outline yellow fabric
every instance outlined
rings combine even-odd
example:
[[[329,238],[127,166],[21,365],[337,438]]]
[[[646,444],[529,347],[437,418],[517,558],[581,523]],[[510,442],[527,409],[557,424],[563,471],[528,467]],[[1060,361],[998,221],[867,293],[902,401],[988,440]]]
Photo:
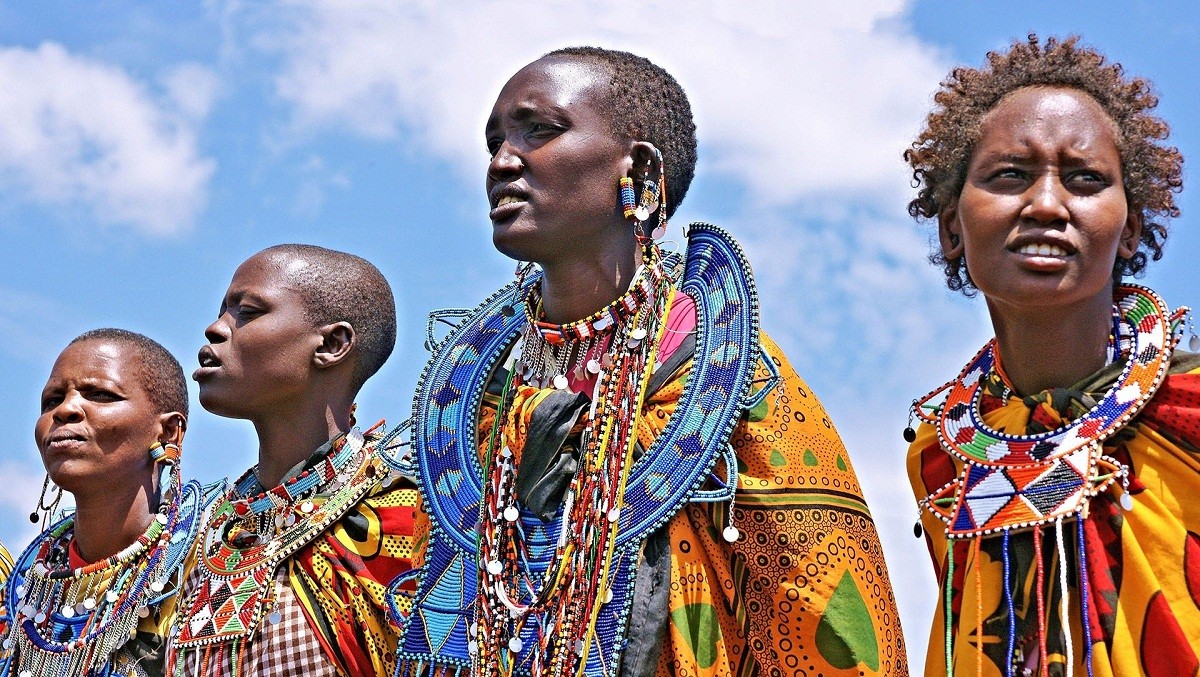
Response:
[[[909,674],[899,618],[876,530],[845,448],[822,406],[768,337],[761,340],[778,367],[783,382],[739,422],[730,438],[739,462],[734,524],[743,534],[731,545],[720,534],[726,523],[727,503],[689,505],[668,521],[671,555],[668,630],[656,675],[682,677],[820,674],[829,677]],[[646,402],[637,433],[643,448],[648,448],[664,428],[681,395],[690,369],[690,363]],[[520,455],[528,419],[547,391],[521,387],[516,393],[505,433],[515,457]],[[494,409],[485,405],[480,412],[479,437],[482,455],[494,418]],[[769,375],[760,365],[755,384],[761,384]],[[717,476],[726,477],[719,463]]]
[[[1092,500],[1090,517],[1086,520],[1094,675],[1196,675],[1196,654],[1200,652],[1200,528],[1200,456],[1195,429],[1175,430],[1177,415],[1187,409],[1194,425],[1200,396],[1200,372],[1170,376],[1145,412],[1105,446],[1105,453],[1132,461],[1134,510],[1125,512],[1115,505],[1122,490],[1118,486]],[[953,659],[955,675],[1005,676],[1005,666],[994,658],[1008,643],[1008,618],[1003,589],[1003,564],[996,538],[984,539],[979,552],[965,541],[955,548],[955,578]],[[1049,634],[1048,673],[1064,675],[1067,661],[1059,631],[1058,558],[1053,525],[1043,528],[1043,625]],[[945,675],[945,578],[947,547],[943,523],[926,511],[921,519],[942,590],[930,635],[925,669],[926,675]],[[946,473],[942,466],[952,458],[939,449],[934,426],[922,425],[908,453],[907,464],[913,491],[920,499],[938,489]],[[1037,668],[1037,568],[1014,566],[1018,647],[1024,647],[1029,666]],[[1069,626],[1072,638],[1074,675],[1086,675],[1077,562],[1076,522],[1064,524],[1068,574]],[[989,426],[1004,432],[1024,434],[1033,410],[1018,396],[982,416]],[[1030,534],[1014,534],[1010,539],[1010,553],[1027,558],[1034,540]],[[1182,405],[1151,410],[1157,400],[1167,392]],[[982,619],[984,653],[979,653],[976,635]],[[1057,416],[1057,412],[1041,403],[1037,416]],[[953,473],[961,471],[961,463],[953,459]],[[1101,606],[1112,613],[1102,618]]]
[[[416,542],[414,528],[419,502],[419,492],[404,480],[392,488],[378,487],[319,538],[287,561],[289,582],[326,650],[342,672],[349,675],[368,674],[391,675],[395,670],[398,629],[388,615],[387,586],[399,575],[411,569]]]

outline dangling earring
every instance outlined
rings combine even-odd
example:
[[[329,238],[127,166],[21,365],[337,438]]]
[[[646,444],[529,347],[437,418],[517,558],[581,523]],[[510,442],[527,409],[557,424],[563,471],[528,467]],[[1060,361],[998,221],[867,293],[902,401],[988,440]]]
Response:
[[[62,491],[60,487],[51,483],[47,472],[44,480],[42,490],[39,498],[37,507],[29,516],[30,522],[36,524],[42,522],[43,529],[47,527],[49,521],[57,510],[62,496]],[[51,488],[55,492],[53,500],[47,504],[46,493]]]
[[[619,181],[620,197],[624,218],[633,221],[640,221],[637,217],[637,203],[634,188],[633,180],[626,176],[622,176]]]

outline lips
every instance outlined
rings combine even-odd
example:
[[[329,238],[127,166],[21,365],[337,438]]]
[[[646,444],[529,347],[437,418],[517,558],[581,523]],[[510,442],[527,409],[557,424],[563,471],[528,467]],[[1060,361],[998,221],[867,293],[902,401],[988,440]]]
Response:
[[[198,356],[198,360],[200,367],[193,372],[193,380],[200,381],[210,377],[219,370],[222,365],[221,360],[216,355],[211,346],[207,345],[200,349]]]
[[[489,200],[492,208],[489,215],[490,219],[494,222],[504,221],[512,217],[528,203],[528,194],[523,190],[511,184],[493,188],[489,195]]]
[[[80,431],[68,428],[59,428],[51,433],[46,439],[44,443],[44,448],[49,451],[62,451],[81,446],[87,443],[88,439],[87,435]]]

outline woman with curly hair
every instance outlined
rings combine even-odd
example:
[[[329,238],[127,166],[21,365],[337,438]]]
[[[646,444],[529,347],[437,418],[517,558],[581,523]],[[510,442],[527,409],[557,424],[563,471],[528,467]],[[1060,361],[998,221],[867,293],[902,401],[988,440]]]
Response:
[[[912,216],[937,221],[940,249],[930,258],[945,268],[949,288],[984,295],[996,335],[948,384],[914,403],[914,414],[924,421],[918,432],[908,428],[908,468],[942,593],[931,636],[926,673],[1071,675],[1196,674],[1200,646],[1200,507],[1193,498],[1200,490],[1200,356],[1176,349],[1187,309],[1172,311],[1152,289],[1122,282],[1162,256],[1166,219],[1179,216],[1173,195],[1181,189],[1181,155],[1166,144],[1168,125],[1151,113],[1158,102],[1145,79],[1126,77],[1120,66],[1073,39],[1040,41],[1034,35],[976,69],[959,67],[943,82],[924,130],[906,153],[920,191],[908,207]]]
[[[666,221],[687,193],[696,163],[696,138],[688,98],[673,77],[641,56],[597,48],[571,48],[550,53],[519,70],[502,88],[484,131],[490,158],[486,173],[494,246],[518,262],[518,277],[474,310],[454,313],[461,321],[445,338],[429,337],[433,355],[417,389],[412,442],[421,492],[429,518],[421,572],[394,585],[404,627],[399,674],[573,677],[714,677],[822,674],[832,677],[908,674],[903,642],[879,540],[845,448],[820,404],[759,325],[757,297],[749,265],[733,237],[713,225],[692,224],[682,253],[662,251]]]

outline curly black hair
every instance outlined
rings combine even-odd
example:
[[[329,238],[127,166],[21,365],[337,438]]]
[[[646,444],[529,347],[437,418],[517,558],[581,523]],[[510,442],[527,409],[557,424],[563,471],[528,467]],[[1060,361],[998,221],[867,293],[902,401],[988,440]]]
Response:
[[[162,345],[142,334],[119,328],[100,328],[85,332],[70,341],[69,346],[91,341],[106,341],[131,348],[134,352],[137,375],[142,388],[159,414],[178,412],[186,418],[188,411],[188,394],[186,378],[178,360]]]
[[[1006,53],[988,52],[984,68],[956,67],[942,83],[924,129],[903,156],[913,169],[913,183],[918,195],[907,206],[913,218],[933,219],[961,193],[983,117],[1011,92],[1030,86],[1066,87],[1091,95],[1116,125],[1126,199],[1130,212],[1141,216],[1142,228],[1139,250],[1129,259],[1118,258],[1112,271],[1115,284],[1125,275],[1140,275],[1150,259],[1160,260],[1167,233],[1164,220],[1180,216],[1174,195],[1182,189],[1182,156],[1176,148],[1162,144],[1170,132],[1166,122],[1150,113],[1159,104],[1147,79],[1126,77],[1120,64],[1106,62],[1106,57],[1097,50],[1079,45],[1079,37],[1050,38],[1043,43],[1032,33],[1025,42],[1015,41]],[[944,268],[949,288],[971,294],[974,287],[961,257],[949,261],[937,247],[929,259]]]
[[[556,49],[544,57],[564,56],[585,59],[601,66],[611,73],[610,96],[607,105],[617,133],[654,144],[663,155],[667,187],[667,217],[671,216],[683,200],[693,179],[697,158],[697,145],[693,115],[686,93],[673,76],[647,59],[627,52],[587,46]]]
[[[289,283],[298,291],[306,306],[308,319],[318,326],[345,320],[354,328],[358,344],[352,387],[356,391],[381,368],[393,351],[396,340],[396,305],[391,287],[380,271],[368,261],[356,255],[307,244],[280,244],[268,248],[257,254],[284,261],[299,260],[308,265],[301,266],[280,265]]]

